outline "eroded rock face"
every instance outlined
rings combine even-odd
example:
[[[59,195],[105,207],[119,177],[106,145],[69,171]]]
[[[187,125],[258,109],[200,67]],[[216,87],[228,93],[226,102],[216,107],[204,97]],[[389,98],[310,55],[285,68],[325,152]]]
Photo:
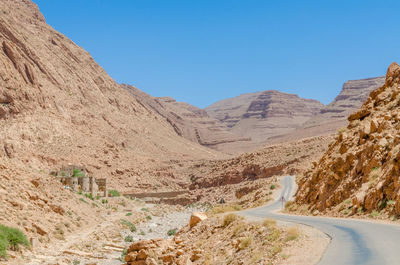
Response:
[[[385,77],[383,76],[381,77],[371,78],[356,80],[351,80],[344,83],[341,91],[339,95],[328,105],[322,108],[318,114],[311,119],[305,123],[303,127],[306,127],[318,125],[326,123],[330,123],[339,121],[343,121],[343,127],[346,126],[346,121],[348,116],[360,108],[362,104],[366,101],[371,91],[375,90],[381,86],[385,83]]]
[[[385,84],[371,92],[367,100],[358,111],[349,116],[349,126],[337,135],[335,141],[330,144],[329,149],[323,156],[315,168],[307,172],[300,183],[296,199],[298,203],[309,204],[311,210],[323,211],[339,204],[345,200],[350,198],[353,204],[353,212],[361,208],[369,212],[370,211],[387,207],[391,211],[396,214],[400,214],[400,186],[398,178],[400,174],[400,168],[398,164],[400,160],[400,138],[397,133],[400,128],[400,67],[395,62],[388,68]]]
[[[270,137],[291,132],[308,120],[311,117],[319,112],[325,105],[315,100],[299,98],[297,95],[284,93],[274,90],[270,90],[261,92],[246,94],[233,98],[220,101],[209,106],[205,109],[210,115],[224,123],[232,132],[247,137],[251,137],[255,142],[265,141]]]
[[[132,86],[123,84],[122,87],[134,95],[137,100],[146,108],[162,116],[170,125],[175,130],[176,134],[201,145],[216,149],[220,149],[220,144],[233,143],[243,141],[245,142],[250,141],[250,138],[243,137],[230,132],[226,126],[218,120],[209,116],[205,110],[196,107],[184,102],[178,102],[174,99],[169,97],[161,97],[157,98],[149,95]]]

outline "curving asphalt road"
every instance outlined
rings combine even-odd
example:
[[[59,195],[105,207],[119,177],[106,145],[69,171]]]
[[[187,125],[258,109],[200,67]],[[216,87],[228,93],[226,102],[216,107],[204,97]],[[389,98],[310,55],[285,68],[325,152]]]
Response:
[[[318,265],[400,265],[400,226],[352,219],[332,218],[305,216],[299,216],[276,213],[282,208],[281,203],[279,200],[270,205],[248,210],[241,212],[241,215],[259,217],[266,217],[284,221],[308,225],[314,227],[327,234],[331,237],[331,242]],[[295,177],[291,176],[287,176],[282,179],[283,189],[281,195],[288,201],[294,193]]]

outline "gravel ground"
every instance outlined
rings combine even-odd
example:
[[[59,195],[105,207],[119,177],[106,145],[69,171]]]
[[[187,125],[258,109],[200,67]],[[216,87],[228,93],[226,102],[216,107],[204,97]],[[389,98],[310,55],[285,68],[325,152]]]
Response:
[[[168,238],[174,235],[168,235],[168,232],[173,230],[177,232],[184,226],[189,223],[190,217],[193,212],[201,211],[205,211],[205,209],[198,207],[185,207],[182,211],[178,211],[165,214],[161,216],[152,216],[149,212],[149,221],[141,223],[135,226],[137,228],[136,232],[132,232],[127,229],[120,231],[123,238],[130,235],[132,236],[134,242],[144,240],[159,238]],[[148,205],[149,210],[153,205]]]

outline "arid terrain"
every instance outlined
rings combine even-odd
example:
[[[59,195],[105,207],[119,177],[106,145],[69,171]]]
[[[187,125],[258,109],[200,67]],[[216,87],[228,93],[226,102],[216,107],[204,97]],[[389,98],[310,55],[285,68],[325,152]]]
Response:
[[[397,165],[398,147],[398,138],[396,134],[398,127],[399,79],[400,67],[394,63],[388,68],[384,85],[370,93],[367,100],[358,111],[350,115],[348,119],[350,123],[347,127],[339,131],[334,141],[329,146],[328,150],[317,164],[301,178],[296,202],[300,204],[309,204],[309,210],[316,213],[323,213],[331,211],[345,216],[357,214],[378,217],[391,218],[395,220],[400,213],[399,187],[397,183],[398,169]]]
[[[398,147],[400,67],[395,63],[390,66],[386,76],[345,82],[341,93],[329,105],[274,90],[251,93],[220,101],[204,109],[167,97],[156,98],[131,85],[119,84],[96,63],[90,54],[47,24],[37,5],[29,0],[0,0],[0,264],[94,264],[113,265],[125,263],[129,265],[162,264],[317,264],[330,242],[329,237],[315,228],[284,221],[246,217],[236,212],[272,204],[286,188],[281,185],[282,176],[297,176],[299,188],[296,199],[285,204],[287,212],[306,214],[388,219],[396,221],[400,213]],[[101,183],[106,183],[105,196],[83,191],[83,179],[90,176],[90,190],[97,191]],[[66,176],[65,167],[74,167],[72,176]]]

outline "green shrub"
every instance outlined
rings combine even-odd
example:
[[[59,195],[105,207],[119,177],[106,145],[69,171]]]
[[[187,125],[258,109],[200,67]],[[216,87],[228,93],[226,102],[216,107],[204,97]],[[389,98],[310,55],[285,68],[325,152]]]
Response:
[[[109,195],[112,197],[117,197],[121,196],[120,192],[116,190],[109,190]]]
[[[148,220],[151,220],[153,218],[150,216],[146,216],[147,221]]]
[[[107,204],[108,202],[108,200],[106,199],[102,199],[101,202],[103,204]]]
[[[121,224],[127,227],[128,227],[131,232],[136,232],[137,229],[136,228],[134,224],[124,219],[122,219],[121,222]]]
[[[273,183],[270,187],[271,190],[274,190],[276,187]]]
[[[168,236],[172,236],[175,235],[177,231],[175,230],[177,229],[170,229],[167,233]]]
[[[125,248],[122,252],[120,257],[119,259],[123,264],[125,261],[125,257],[127,254],[127,248]]]
[[[148,212],[150,211],[146,208],[141,208],[142,211]]]
[[[125,237],[124,241],[127,242],[133,242],[133,237],[130,235],[129,235]]]
[[[74,169],[73,172],[73,177],[84,177],[85,175],[86,174],[82,171],[78,169]]]
[[[127,216],[131,216],[132,214],[133,213],[129,212],[125,215]]]
[[[92,194],[91,193],[87,193],[86,192],[85,197],[91,200],[94,200],[94,198]]]
[[[0,225],[0,257],[5,258],[7,258],[7,251],[9,248],[13,250],[19,250],[19,246],[22,245],[29,247],[29,242],[26,237],[24,233],[20,230],[16,228],[7,227],[7,226]]]
[[[7,258],[7,254],[8,242],[6,236],[4,234],[0,234],[0,258]]]

